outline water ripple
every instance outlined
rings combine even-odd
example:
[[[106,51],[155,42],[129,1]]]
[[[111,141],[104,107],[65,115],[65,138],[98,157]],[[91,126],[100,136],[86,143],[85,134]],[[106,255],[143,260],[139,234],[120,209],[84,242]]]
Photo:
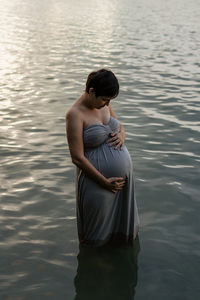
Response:
[[[3,251],[1,259],[2,300],[34,298],[33,291],[37,291],[37,299],[55,298],[66,299],[74,299],[73,277],[76,271],[76,255],[78,244],[75,204],[75,169],[72,163],[66,143],[65,130],[65,112],[82,93],[88,73],[100,67],[108,67],[116,73],[120,83],[120,95],[112,102],[115,111],[126,130],[126,143],[133,160],[136,180],[136,191],[141,223],[141,235],[143,239],[143,259],[140,277],[143,281],[137,289],[137,299],[145,299],[147,293],[151,299],[169,294],[181,299],[185,298],[198,299],[196,291],[199,269],[190,266],[196,266],[199,259],[199,207],[200,139],[199,61],[200,11],[199,1],[163,1],[129,1],[87,1],[46,1],[2,0],[0,11],[0,39],[1,61],[0,70],[1,88],[0,105],[1,140],[0,149],[0,188],[1,192],[0,209],[1,238],[0,245]],[[175,288],[172,282],[172,278],[176,284]],[[155,278],[159,278],[159,282],[155,282]]]

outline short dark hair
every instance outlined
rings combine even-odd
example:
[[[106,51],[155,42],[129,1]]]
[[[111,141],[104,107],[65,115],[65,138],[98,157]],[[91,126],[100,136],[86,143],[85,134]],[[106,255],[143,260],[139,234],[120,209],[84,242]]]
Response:
[[[107,69],[99,69],[99,70],[91,72],[88,76],[86,83],[86,88],[85,90],[88,94],[90,87],[94,88],[95,95],[96,97],[101,96],[105,96],[113,98],[117,97],[119,93],[119,85],[118,80],[112,71]]]

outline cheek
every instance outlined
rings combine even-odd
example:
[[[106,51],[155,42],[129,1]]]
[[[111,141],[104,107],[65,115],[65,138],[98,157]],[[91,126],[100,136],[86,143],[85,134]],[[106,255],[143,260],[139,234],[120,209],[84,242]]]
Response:
[[[104,105],[105,103],[105,101],[101,100],[99,102],[100,105]]]

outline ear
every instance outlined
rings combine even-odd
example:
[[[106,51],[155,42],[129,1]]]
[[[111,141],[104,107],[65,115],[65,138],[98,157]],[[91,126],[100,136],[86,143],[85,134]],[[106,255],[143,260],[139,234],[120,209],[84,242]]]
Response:
[[[96,92],[94,92],[94,88],[92,87],[90,88],[89,89],[89,95],[93,96],[92,95]]]

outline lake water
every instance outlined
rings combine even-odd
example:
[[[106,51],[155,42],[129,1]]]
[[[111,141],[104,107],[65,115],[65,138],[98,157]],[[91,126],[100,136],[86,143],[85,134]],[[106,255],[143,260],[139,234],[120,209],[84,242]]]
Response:
[[[0,212],[0,295],[2,300],[78,299],[163,300],[200,300],[199,276],[200,269],[200,118],[200,0],[111,0],[94,1],[62,0],[0,0],[0,102],[1,138],[0,157],[1,161],[0,172],[1,189]],[[115,112],[127,131],[126,143],[133,161],[136,179],[136,196],[141,223],[139,240],[135,249],[128,248],[88,251],[79,248],[76,224],[75,197],[75,167],[71,161],[65,135],[65,112],[83,92],[88,73],[102,67],[110,68],[120,81],[120,95],[112,101]]]

